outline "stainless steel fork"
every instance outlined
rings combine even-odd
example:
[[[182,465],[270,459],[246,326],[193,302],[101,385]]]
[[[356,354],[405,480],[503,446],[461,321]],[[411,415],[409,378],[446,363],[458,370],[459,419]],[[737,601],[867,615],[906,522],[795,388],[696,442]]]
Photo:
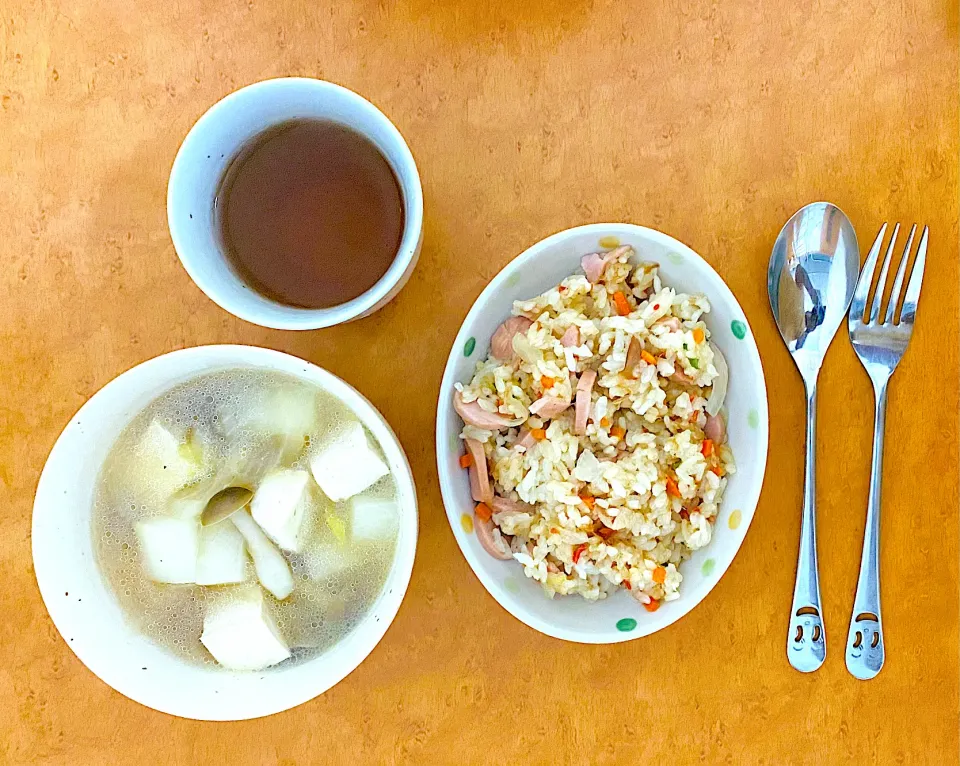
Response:
[[[870,486],[861,565],[846,647],[846,666],[851,674],[862,681],[875,677],[883,666],[885,655],[879,589],[879,530],[885,413],[888,381],[901,359],[911,337],[917,309],[928,243],[928,228],[924,226],[900,311],[897,310],[917,228],[916,223],[912,226],[898,266],[882,323],[879,319],[889,270],[900,226],[895,224],[881,268],[869,314],[864,318],[876,266],[887,228],[884,222],[864,264],[848,316],[849,335],[854,348],[872,382],[875,395],[875,421]]]

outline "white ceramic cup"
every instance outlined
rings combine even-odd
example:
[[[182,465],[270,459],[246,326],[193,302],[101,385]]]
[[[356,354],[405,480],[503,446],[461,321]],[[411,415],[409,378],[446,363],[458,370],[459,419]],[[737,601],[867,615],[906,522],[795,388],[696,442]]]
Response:
[[[340,681],[363,661],[384,635],[397,612],[408,585],[414,561],[418,527],[417,502],[413,476],[399,441],[383,417],[360,393],[334,375],[297,357],[266,349],[247,346],[203,346],[176,351],[142,363],[114,379],[89,399],[69,422],[50,453],[39,482],[33,511],[32,538],[34,569],[43,599],[54,623],[69,647],[91,671],[120,693],[147,706],[166,713],[199,720],[241,720],[273,714],[308,701]],[[120,431],[156,397],[180,383],[205,373],[237,367],[278,371],[319,386],[346,403],[378,441],[399,490],[400,524],[396,553],[382,591],[360,623],[336,645],[306,663],[258,672],[238,672],[192,664],[165,650],[128,623],[115,596],[98,567],[92,539],[91,512],[100,469]]]
[[[307,78],[282,78],[258,82],[232,93],[209,109],[190,130],[176,156],[169,180],[167,200],[168,223],[175,249],[187,273],[206,295],[225,310],[251,323],[278,329],[315,329],[343,323],[371,314],[393,299],[413,272],[421,250],[423,222],[423,195],[419,176],[413,156],[399,131],[379,109],[356,93],[333,83]],[[347,126],[371,141],[385,157],[400,184],[404,208],[404,229],[397,255],[389,269],[373,287],[354,299],[332,308],[308,309],[284,305],[261,294],[245,283],[223,253],[213,203],[228,165],[251,139],[279,123],[300,118],[329,120]]]

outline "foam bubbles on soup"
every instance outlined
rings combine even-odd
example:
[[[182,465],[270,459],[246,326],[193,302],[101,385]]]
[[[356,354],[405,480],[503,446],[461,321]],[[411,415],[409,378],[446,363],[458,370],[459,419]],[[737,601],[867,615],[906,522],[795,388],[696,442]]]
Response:
[[[200,640],[207,609],[239,598],[257,584],[256,572],[247,552],[245,584],[212,586],[161,584],[150,580],[145,572],[135,524],[154,517],[176,516],[189,502],[201,507],[214,492],[238,482],[253,488],[271,471],[282,468],[309,469],[310,458],[358,419],[340,400],[315,386],[278,372],[238,369],[205,375],[177,386],[151,403],[121,433],[105,462],[97,484],[92,530],[99,566],[128,619],[148,637],[182,657],[197,663],[217,665]],[[344,638],[370,609],[384,586],[395,553],[397,532],[376,540],[354,538],[350,518],[350,501],[332,503],[311,478],[305,496],[306,513],[300,553],[283,552],[294,579],[293,593],[281,602],[260,587],[267,610],[293,654],[284,664],[310,659]],[[389,473],[362,493],[363,497],[397,502],[397,487]],[[164,434],[155,423],[175,438],[178,460],[166,465],[149,434]],[[367,434],[370,444],[379,452],[380,446]]]

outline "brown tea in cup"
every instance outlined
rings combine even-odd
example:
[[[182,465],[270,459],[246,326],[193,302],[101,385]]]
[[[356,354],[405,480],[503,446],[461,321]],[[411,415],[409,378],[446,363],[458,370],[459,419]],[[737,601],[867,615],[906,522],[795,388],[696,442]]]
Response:
[[[344,126],[331,121],[304,119],[285,122],[257,135],[237,155],[224,174],[215,200],[217,225],[226,254],[243,281],[262,295],[284,305],[312,309],[336,307],[360,296],[376,284],[396,258],[404,230],[405,216],[402,192],[395,173],[383,154],[369,139]]]

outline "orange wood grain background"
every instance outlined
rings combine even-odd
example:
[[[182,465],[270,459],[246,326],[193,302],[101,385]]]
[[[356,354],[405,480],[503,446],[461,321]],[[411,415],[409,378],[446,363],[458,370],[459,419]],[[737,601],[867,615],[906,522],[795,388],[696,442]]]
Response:
[[[612,0],[199,0],[195,1],[7,0],[0,7],[0,333],[0,763],[61,764],[716,764],[956,763],[958,758],[958,15],[956,2]],[[215,724],[179,720],[141,707],[107,688],[80,664],[56,633],[39,599],[29,555],[31,502],[40,468],[62,425],[89,396],[118,373],[154,355],[189,345],[222,342],[261,344],[303,356],[346,378],[380,407],[406,446],[420,490],[421,540],[411,587],[395,623],[369,659],[334,690],[299,708],[258,722]],[[534,633],[496,606],[463,561],[445,520],[436,480],[432,438],[436,395],[449,344],[476,294],[508,260],[539,238],[570,225],[613,219],[653,225],[687,242],[718,269],[747,311],[763,356],[771,405],[771,444],[766,485],[753,527],[735,563],[706,601],[681,622],[651,637],[614,647],[573,646]],[[374,317],[340,328],[297,334],[261,329],[227,316],[194,287],[176,259],[165,224],[165,183],[180,140],[204,109],[240,85],[287,73],[323,77],[356,89],[382,107],[405,135],[420,165],[426,201],[425,245],[420,265],[402,295]],[[784,645],[799,529],[803,412],[802,386],[770,318],[763,275],[774,238],[790,212],[820,197],[838,203],[852,218],[865,250],[883,219],[927,222],[933,235],[915,339],[891,386],[881,560],[889,664],[875,681],[861,684],[846,673],[841,652],[856,580],[867,490],[872,409],[870,386],[842,331],[821,377],[819,468],[821,578],[830,651],[824,668],[806,677],[787,666]]]

